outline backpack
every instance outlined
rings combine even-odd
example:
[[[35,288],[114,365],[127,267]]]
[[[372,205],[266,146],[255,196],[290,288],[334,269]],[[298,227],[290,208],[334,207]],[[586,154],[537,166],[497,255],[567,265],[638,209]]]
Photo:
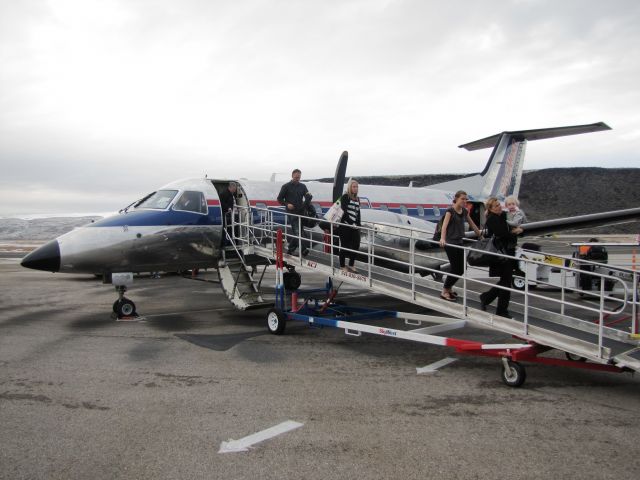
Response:
[[[304,205],[302,214],[305,218],[302,219],[302,223],[303,227],[312,228],[319,224],[319,220],[317,216],[316,208],[310,203],[308,202]]]
[[[435,230],[433,236],[433,240],[436,241],[440,241],[443,222],[446,215],[446,211],[444,216],[443,214],[442,216],[438,222]]]

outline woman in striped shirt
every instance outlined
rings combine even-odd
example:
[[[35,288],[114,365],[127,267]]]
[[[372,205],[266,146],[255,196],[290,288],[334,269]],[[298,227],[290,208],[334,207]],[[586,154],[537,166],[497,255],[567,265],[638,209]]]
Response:
[[[351,178],[348,183],[346,192],[340,199],[341,207],[344,212],[338,232],[340,240],[339,263],[342,270],[346,271],[357,272],[354,266],[356,256],[360,246],[360,233],[357,227],[361,227],[360,202],[358,195],[358,182]],[[347,257],[349,260],[349,267],[345,266]]]

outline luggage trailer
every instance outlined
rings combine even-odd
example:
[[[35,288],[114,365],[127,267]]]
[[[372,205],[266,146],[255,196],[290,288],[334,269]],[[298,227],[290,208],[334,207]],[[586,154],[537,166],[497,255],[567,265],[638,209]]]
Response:
[[[568,355],[566,360],[539,356],[555,348],[523,340],[513,334],[513,338],[525,343],[488,344],[474,341],[441,336],[435,334],[462,328],[467,325],[467,321],[453,318],[401,312],[391,310],[349,306],[334,303],[339,289],[334,288],[332,277],[328,278],[324,288],[299,290],[299,275],[295,281],[297,273],[288,270],[283,258],[283,234],[281,229],[277,230],[276,250],[276,270],[275,305],[267,313],[267,328],[270,333],[280,335],[284,333],[287,321],[298,321],[305,322],[314,327],[330,327],[343,329],[346,335],[360,336],[364,333],[411,341],[454,348],[457,353],[471,355],[478,355],[501,358],[501,379],[507,386],[520,387],[526,381],[526,369],[520,362],[528,362],[618,373],[631,370],[624,367],[590,362],[583,358],[573,358]],[[404,319],[406,325],[421,327],[408,330],[402,330],[362,323],[362,321],[393,319]],[[436,325],[422,327],[422,323],[435,323]]]

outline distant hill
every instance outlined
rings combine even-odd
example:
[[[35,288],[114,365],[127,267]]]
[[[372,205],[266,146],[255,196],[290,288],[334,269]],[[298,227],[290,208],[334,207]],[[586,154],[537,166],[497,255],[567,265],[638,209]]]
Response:
[[[581,167],[577,168],[554,168],[528,171],[524,172],[519,196],[521,207],[526,213],[529,221],[533,221],[636,207],[640,206],[640,168],[609,168]],[[458,179],[469,175],[440,174],[436,175],[361,176],[354,176],[361,184],[407,186],[412,181],[415,188]],[[596,233],[637,233],[640,229],[639,222],[630,224],[608,227],[591,228]],[[319,180],[332,182],[331,177]]]
[[[75,216],[73,217],[54,217],[29,219],[11,218],[0,218],[0,240],[17,240],[44,241],[53,239],[77,227],[85,225],[102,217],[93,216],[79,217]]]

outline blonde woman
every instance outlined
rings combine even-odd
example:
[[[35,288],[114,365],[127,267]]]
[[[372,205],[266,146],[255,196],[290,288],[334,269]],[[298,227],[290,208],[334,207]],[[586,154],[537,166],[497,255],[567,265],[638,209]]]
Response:
[[[350,179],[347,185],[346,191],[340,199],[341,205],[344,212],[338,232],[340,240],[339,261],[340,266],[343,271],[347,271],[356,272],[355,266],[355,259],[360,246],[360,233],[357,227],[361,227],[360,201],[358,195],[358,183],[355,179]],[[345,264],[348,257],[349,263],[348,268]]]
[[[486,202],[485,206],[487,214],[486,221],[486,225],[489,236],[493,235],[497,246],[502,248],[507,255],[514,255],[517,242],[517,235],[524,231],[520,226],[512,227],[507,223],[507,213],[503,211],[500,203],[498,199],[494,197],[490,197]],[[481,306],[482,310],[486,310],[487,306],[498,298],[496,314],[508,318],[512,318],[508,310],[508,306],[510,301],[510,291],[497,287],[493,287],[486,292],[480,295]],[[514,265],[514,260],[508,259],[509,260],[491,265],[489,271],[490,276],[501,278],[497,284],[502,287],[511,288]]]

